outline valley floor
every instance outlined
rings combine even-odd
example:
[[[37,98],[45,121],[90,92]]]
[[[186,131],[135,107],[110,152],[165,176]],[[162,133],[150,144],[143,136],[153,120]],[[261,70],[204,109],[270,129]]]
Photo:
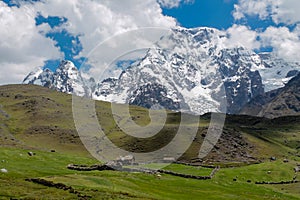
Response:
[[[263,163],[246,166],[231,168],[221,168],[211,180],[199,180],[183,178],[170,175],[162,174],[158,176],[154,174],[137,173],[133,173],[113,171],[102,171],[80,172],[67,169],[67,165],[71,163],[75,163],[91,165],[97,163],[95,159],[39,150],[32,151],[36,154],[32,156],[28,155],[29,150],[12,147],[0,147],[0,168],[7,170],[7,173],[0,172],[0,199],[107,199],[240,199],[300,199],[300,183],[269,185],[259,185],[254,183],[258,181],[269,181],[276,182],[292,180],[292,179],[299,180],[298,173],[294,179],[295,174],[293,169],[296,165],[296,161],[291,161],[286,163],[279,159],[273,162],[269,161]],[[172,164],[165,169],[182,173],[198,175],[210,175],[211,169],[200,167],[195,167],[177,164]],[[59,188],[46,186],[28,181],[33,178],[37,178],[69,187],[69,190],[63,187]]]

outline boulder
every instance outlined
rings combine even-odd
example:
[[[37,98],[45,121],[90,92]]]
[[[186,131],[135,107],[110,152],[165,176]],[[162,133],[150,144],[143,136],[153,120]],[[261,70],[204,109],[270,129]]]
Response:
[[[271,161],[276,161],[276,157],[273,156],[271,157],[270,158]]]
[[[29,157],[30,156],[34,156],[36,154],[32,152],[28,152]]]
[[[8,173],[8,170],[4,168],[0,170],[1,173]]]

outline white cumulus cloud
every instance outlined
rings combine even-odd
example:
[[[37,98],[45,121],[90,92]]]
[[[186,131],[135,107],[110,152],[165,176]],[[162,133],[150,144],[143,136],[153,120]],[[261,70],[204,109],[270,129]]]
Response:
[[[265,46],[273,47],[275,55],[276,54],[280,57],[290,61],[300,61],[299,55],[300,49],[300,43],[299,39],[300,35],[300,27],[298,26],[292,31],[291,31],[286,27],[268,27],[265,32],[264,32],[260,34],[262,45]]]
[[[168,8],[171,9],[169,8],[174,8],[178,7],[182,4],[191,4],[195,1],[193,0],[158,0],[158,1],[162,7]]]
[[[41,12],[42,15],[47,16],[63,16],[67,18],[68,22],[64,28],[75,35],[79,34],[83,35],[80,38],[84,49],[81,56],[86,56],[95,46],[97,44],[113,35],[121,33],[141,27],[171,27],[176,25],[175,19],[170,17],[164,16],[158,3],[154,0],[145,0],[141,1],[137,0],[117,1],[69,0],[62,1],[60,0],[52,0],[45,3],[40,3],[36,4],[36,9]]]
[[[300,22],[300,1],[298,0],[250,0],[252,1],[246,0],[239,0],[237,4],[234,5],[235,11],[234,9],[233,15],[236,20],[239,20],[244,18],[247,16],[257,16],[261,19],[263,20],[267,18],[271,18],[275,23],[293,24],[298,23]]]
[[[236,20],[239,20],[246,17],[246,15],[253,16],[259,16],[260,19],[265,19],[271,15],[274,7],[278,4],[278,0],[239,0],[238,4],[236,4],[234,5],[235,11],[234,9],[233,15]]]
[[[300,1],[298,0],[280,0],[277,6],[274,10],[275,10],[274,14],[272,16],[274,22],[279,23],[292,24],[299,23],[300,21]]]
[[[51,40],[42,36],[39,32],[43,29],[48,29],[49,27],[42,26],[40,27],[36,27],[34,18],[35,12],[27,7],[23,7],[19,8],[15,7],[8,7],[4,2],[0,2],[0,72],[0,84],[19,83],[24,77],[24,75],[37,66],[43,66],[45,60],[55,58],[60,58],[61,54],[55,46],[54,42]]]
[[[130,0],[122,1],[100,0],[46,0],[41,2],[27,3],[24,1],[20,1],[20,7],[8,7],[4,2],[0,1],[0,68],[1,72],[0,77],[0,84],[11,83],[20,83],[25,76],[31,71],[38,66],[43,66],[44,61],[51,59],[60,59],[64,56],[55,45],[54,41],[45,37],[44,33],[50,30],[49,26],[45,24],[38,26],[35,25],[35,18],[38,12],[45,17],[54,16],[65,17],[68,21],[57,29],[64,29],[74,35],[78,35],[83,48],[79,56],[87,56],[97,44],[116,34],[117,34],[141,27],[172,27],[176,25],[176,21],[173,17],[163,16],[161,6],[156,0]]]
[[[279,57],[292,61],[299,61],[300,43],[300,1],[298,0],[239,0],[237,4],[234,5],[233,15],[236,20],[247,19],[247,17],[251,17],[255,16],[262,20],[270,19],[279,26],[272,26],[268,27],[262,32],[259,30],[257,30],[257,34],[260,38],[259,42],[262,47],[272,47],[275,53]],[[240,39],[237,37],[236,39],[240,41],[246,39],[248,42],[253,40],[249,38],[248,40],[246,38]],[[288,24],[297,27],[293,29],[288,28]],[[254,45],[255,47],[258,41],[254,41]]]
[[[238,47],[242,46],[249,49],[253,50],[254,49],[259,49],[260,45],[261,44],[257,41],[258,33],[252,30],[248,27],[243,25],[237,25],[235,23],[232,27],[228,28],[226,32],[227,34],[228,39],[225,41],[225,45],[229,48]]]

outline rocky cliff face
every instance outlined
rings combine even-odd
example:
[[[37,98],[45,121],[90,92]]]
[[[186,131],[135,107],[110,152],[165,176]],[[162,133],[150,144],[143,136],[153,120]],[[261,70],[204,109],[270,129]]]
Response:
[[[245,105],[243,109],[241,110],[240,114],[248,114],[256,116],[261,116],[269,118],[273,118],[282,116],[295,115],[300,115],[300,74],[290,80],[284,87],[268,92],[263,95],[258,96]]]
[[[228,113],[237,113],[241,108],[244,105],[248,102],[253,98],[264,93],[264,87],[262,83],[262,79],[258,70],[257,69],[265,67],[263,63],[254,52],[248,51],[243,48],[237,48],[235,49],[226,49],[221,51],[221,56],[216,59],[216,63],[219,67],[220,72],[223,78],[226,93],[227,103],[227,107]]]

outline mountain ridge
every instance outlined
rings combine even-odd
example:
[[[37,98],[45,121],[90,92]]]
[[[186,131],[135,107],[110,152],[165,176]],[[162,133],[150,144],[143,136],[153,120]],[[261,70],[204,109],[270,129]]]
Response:
[[[274,90],[268,92],[253,99],[248,103],[244,107],[239,114],[246,114],[256,116],[271,118],[275,118],[280,116],[299,115],[300,113],[300,72],[298,75],[291,79],[284,87]]]
[[[22,83],[29,84],[36,84],[55,89],[62,92],[71,93],[81,96],[87,96],[97,100],[142,106],[148,108],[155,108],[157,104],[171,110],[200,114],[211,112],[239,113],[242,108],[255,97],[263,95],[265,91],[282,86],[283,81],[288,82],[300,68],[299,63],[289,63],[277,58],[270,54],[264,53],[257,54],[243,47],[227,48],[224,41],[226,36],[223,32],[212,28],[201,28],[187,29],[182,27],[172,30],[170,34],[162,36],[160,40],[155,43],[155,48],[149,49],[143,59],[122,71],[118,78],[109,78],[96,83],[97,77],[94,77],[90,80],[85,80],[76,68],[73,72],[78,76],[68,75],[67,70],[60,70],[65,65],[73,65],[68,61],[63,61],[56,72],[39,71],[28,76]]]
[[[84,81],[79,71],[72,62],[67,60],[63,60],[58,67],[54,73],[50,69],[46,68],[46,69],[37,68],[36,71],[31,72],[23,81],[23,84],[34,84],[39,85],[62,92],[69,94],[74,94],[80,96],[84,96],[86,93],[86,89]]]

